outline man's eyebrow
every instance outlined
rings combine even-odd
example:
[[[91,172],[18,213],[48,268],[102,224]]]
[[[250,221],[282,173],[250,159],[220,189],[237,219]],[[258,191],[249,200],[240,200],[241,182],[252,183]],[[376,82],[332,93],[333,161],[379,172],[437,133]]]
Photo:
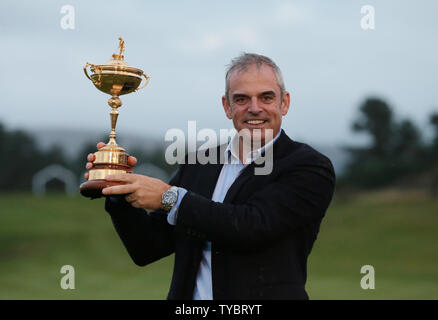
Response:
[[[276,93],[274,91],[270,90],[271,91],[265,91],[259,94],[259,96],[268,95],[274,95],[275,97]],[[236,93],[232,95],[233,100],[234,98],[245,97],[249,97],[248,95],[241,93]]]
[[[264,91],[266,92],[262,92],[260,95],[260,96],[267,95],[274,95],[275,96],[276,95],[274,91]]]
[[[235,98],[245,97],[249,97],[248,95],[240,93],[236,93],[232,95],[233,100]]]

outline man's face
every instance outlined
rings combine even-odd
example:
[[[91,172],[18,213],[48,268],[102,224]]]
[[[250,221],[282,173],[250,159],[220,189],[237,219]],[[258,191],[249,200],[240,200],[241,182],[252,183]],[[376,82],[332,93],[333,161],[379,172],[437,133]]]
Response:
[[[287,91],[281,98],[281,93],[275,73],[270,66],[263,65],[259,68],[254,64],[244,71],[234,71],[229,78],[229,90],[228,94],[229,102],[224,95],[222,101],[224,109],[228,118],[232,119],[235,129],[239,132],[243,129],[248,129],[253,140],[261,140],[261,146],[266,143],[266,129],[272,129],[274,138],[281,129],[282,116],[286,115],[289,109],[290,95]]]

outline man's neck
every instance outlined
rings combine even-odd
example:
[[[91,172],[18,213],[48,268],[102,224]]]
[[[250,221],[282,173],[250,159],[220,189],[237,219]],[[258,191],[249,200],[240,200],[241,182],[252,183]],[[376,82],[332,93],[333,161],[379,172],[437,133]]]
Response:
[[[253,145],[249,145],[246,143],[244,143],[244,139],[241,137],[239,137],[239,148],[238,155],[239,159],[242,164],[245,164],[245,162],[250,151],[251,153]]]
[[[265,135],[265,139],[260,142],[254,142],[253,138],[252,140],[251,138],[251,143],[247,143],[249,142],[241,136],[239,138],[239,144],[238,142],[239,149],[238,153],[239,152],[238,156],[240,161],[242,164],[246,164],[245,162],[247,158],[249,153],[252,151],[260,149],[264,147],[270,143],[272,141],[277,139],[280,134],[281,130],[273,137],[268,137],[268,141]]]

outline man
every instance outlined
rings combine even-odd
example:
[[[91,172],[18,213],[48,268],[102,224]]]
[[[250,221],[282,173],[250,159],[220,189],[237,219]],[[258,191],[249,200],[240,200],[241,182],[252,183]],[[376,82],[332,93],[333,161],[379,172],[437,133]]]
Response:
[[[291,140],[281,128],[282,118],[289,111],[290,95],[285,89],[280,70],[272,60],[261,55],[244,54],[232,61],[226,76],[226,89],[222,102],[227,117],[232,120],[237,133],[223,152],[216,150],[226,161],[218,164],[181,164],[176,175],[168,184],[157,179],[134,174],[108,176],[107,181],[119,181],[126,184],[103,189],[103,194],[107,196],[106,208],[121,239],[135,263],[143,266],[175,252],[175,265],[168,299],[308,299],[305,289],[307,260],[318,233],[320,224],[334,192],[335,176],[330,160],[307,145]],[[255,170],[261,166],[256,161],[268,153],[272,154],[270,171],[266,174],[255,174]],[[94,156],[89,154],[86,169],[91,169]],[[136,163],[136,158],[130,157],[129,161],[133,167]],[[148,213],[143,209],[154,210]]]

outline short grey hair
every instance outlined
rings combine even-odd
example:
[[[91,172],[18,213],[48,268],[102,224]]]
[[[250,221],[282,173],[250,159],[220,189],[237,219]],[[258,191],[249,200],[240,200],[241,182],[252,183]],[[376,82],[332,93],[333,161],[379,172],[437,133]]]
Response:
[[[281,70],[275,63],[272,59],[262,55],[251,53],[244,53],[239,56],[233,59],[227,67],[225,79],[225,95],[228,102],[230,102],[228,97],[229,89],[229,81],[232,73],[235,71],[241,72],[242,71],[246,71],[250,66],[255,65],[259,69],[264,65],[271,67],[275,74],[277,79],[277,83],[280,89],[282,98],[286,90]]]

